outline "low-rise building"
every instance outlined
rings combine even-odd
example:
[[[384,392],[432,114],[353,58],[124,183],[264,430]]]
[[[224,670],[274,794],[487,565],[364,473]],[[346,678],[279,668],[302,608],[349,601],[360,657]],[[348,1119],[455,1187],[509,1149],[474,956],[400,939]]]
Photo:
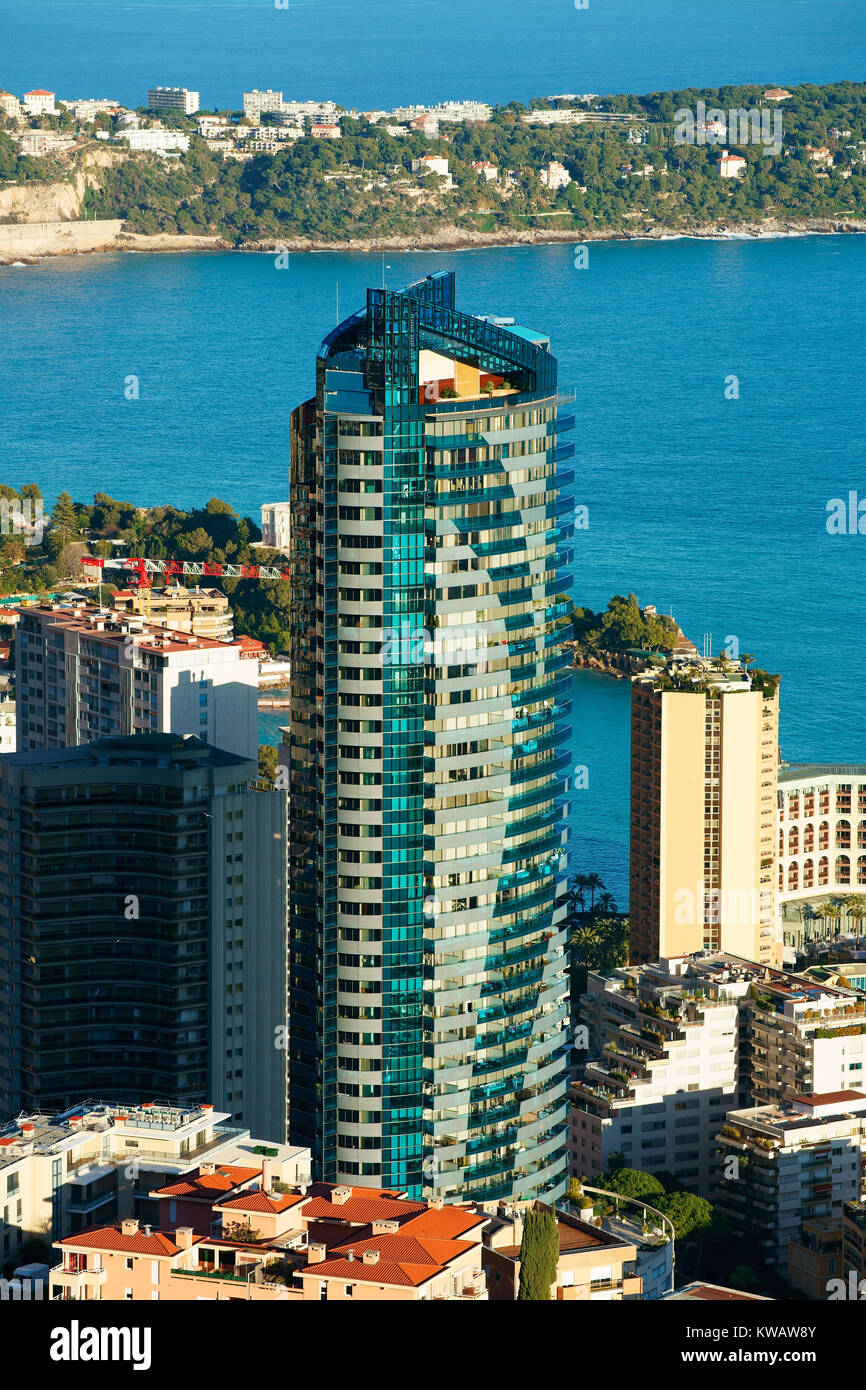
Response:
[[[489,161],[480,161],[472,163],[472,168],[488,182],[497,182],[499,178],[499,170],[497,166]]]
[[[261,519],[262,545],[288,552],[291,534],[291,504],[286,501],[269,504],[263,504],[261,508]]]
[[[563,1211],[555,1211],[559,1244],[556,1279],[551,1286],[551,1298],[557,1301],[620,1301],[641,1296],[642,1281],[635,1271],[637,1248],[635,1243],[597,1225],[591,1220],[584,1220]],[[512,1301],[518,1298],[521,1266],[520,1256],[525,1214],[528,1207],[549,1212],[550,1207],[540,1201],[506,1209],[492,1218],[484,1235],[483,1261],[487,1273],[490,1298],[494,1301]]]
[[[164,129],[145,129],[137,130],[129,129],[124,131],[121,138],[127,142],[130,150],[143,151],[164,155],[187,152],[190,144],[190,136],[182,132]]]
[[[340,139],[342,133],[340,124],[331,122],[312,122],[310,129],[310,133],[313,138],[328,139]]]
[[[843,1246],[842,1221],[837,1217],[820,1217],[803,1221],[800,1237],[791,1241],[789,1247],[788,1282],[810,1299],[823,1300],[828,1297],[829,1280],[840,1277],[849,1266],[843,1265],[842,1254]]]
[[[447,158],[433,155],[426,155],[412,161],[412,171],[423,175],[431,173],[444,180],[446,188],[452,188],[453,180],[449,170],[449,162]]]
[[[0,114],[7,118],[17,122],[21,120],[23,110],[22,103],[11,93],[4,91],[0,91]]]
[[[58,114],[55,102],[55,93],[43,89],[35,89],[23,95],[22,104],[27,114],[32,116],[53,115]]]
[[[148,591],[147,606],[149,613],[148,620],[162,626],[218,641],[232,641],[234,636],[232,612],[227,595],[218,589],[186,588],[182,583],[161,589],[153,588]],[[137,590],[118,590],[113,593],[111,599],[112,608],[119,613],[141,615],[141,593]]]
[[[732,153],[722,149],[717,167],[722,178],[736,178],[742,176],[747,167],[747,160],[742,156]]]
[[[73,148],[76,142],[74,136],[52,131],[37,129],[24,131],[15,137],[21,154],[26,156],[37,157],[58,154]]]
[[[261,1178],[266,1164],[283,1182],[295,1184],[310,1180],[310,1150],[255,1140],[246,1128],[231,1124],[231,1116],[208,1105],[186,1109],[149,1103],[125,1105],[95,1101],[83,1103],[59,1115],[24,1113],[0,1130],[0,1265],[15,1257],[25,1240],[55,1241],[98,1223],[114,1223],[131,1216],[156,1226],[169,1215],[170,1196],[163,1203],[162,1193],[191,1191],[198,1174],[234,1174],[233,1187],[211,1176],[215,1189],[207,1206],[205,1234],[210,1232],[212,1202],[243,1180],[248,1185]],[[178,1196],[179,1222],[200,1226],[189,1219],[193,1201]]]
[[[550,161],[540,172],[540,180],[543,186],[553,192],[567,187],[571,182],[571,176],[566,168],[557,161]]]
[[[490,1217],[483,1209],[409,1200],[403,1193],[388,1190],[279,1182],[265,1160],[260,1176],[238,1166],[210,1167],[156,1191],[162,1224],[174,1210],[179,1224],[159,1228],[133,1220],[95,1226],[54,1243],[62,1253],[62,1265],[50,1273],[51,1298],[61,1299],[150,1301],[154,1300],[383,1301],[486,1301],[482,1235]]]

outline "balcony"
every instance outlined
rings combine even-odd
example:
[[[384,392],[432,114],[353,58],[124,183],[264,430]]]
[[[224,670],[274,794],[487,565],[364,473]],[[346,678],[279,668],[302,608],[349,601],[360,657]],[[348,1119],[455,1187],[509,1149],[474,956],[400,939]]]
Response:
[[[65,1295],[77,1298],[87,1298],[87,1290],[91,1290],[91,1297],[96,1296],[95,1291],[101,1288],[105,1283],[106,1273],[104,1269],[74,1269],[61,1268],[50,1271],[50,1281],[52,1289],[59,1289],[65,1291]]]

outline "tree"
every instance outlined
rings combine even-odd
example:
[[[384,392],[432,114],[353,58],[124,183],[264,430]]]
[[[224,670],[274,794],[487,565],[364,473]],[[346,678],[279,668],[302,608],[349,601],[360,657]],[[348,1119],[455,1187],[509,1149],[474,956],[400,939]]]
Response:
[[[640,1200],[646,1200],[652,1205],[661,1207],[656,1199],[665,1197],[665,1187],[656,1177],[642,1171],[623,1167],[600,1181],[599,1185],[624,1197]]]
[[[707,1231],[713,1226],[714,1210],[710,1202],[688,1191],[682,1190],[668,1194],[664,1194],[654,1203],[662,1213],[670,1219],[675,1229],[676,1238],[680,1240],[698,1231]]]
[[[63,490],[59,495],[51,512],[50,547],[52,552],[56,557],[77,534],[79,529],[78,509],[69,494]]]
[[[258,749],[258,774],[260,779],[267,782],[272,786],[276,776],[277,768],[278,750],[275,746],[259,744]]]
[[[520,1274],[518,1301],[551,1301],[551,1287],[556,1280],[559,1254],[559,1237],[556,1219],[551,1210],[539,1207],[528,1209],[525,1214],[520,1251]]]

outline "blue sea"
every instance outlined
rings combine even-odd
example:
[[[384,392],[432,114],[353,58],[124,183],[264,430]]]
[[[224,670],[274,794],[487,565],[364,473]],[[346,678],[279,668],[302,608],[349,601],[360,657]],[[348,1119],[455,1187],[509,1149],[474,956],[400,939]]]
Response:
[[[550,332],[564,382],[577,388],[577,501],[589,506],[590,528],[577,537],[575,601],[599,609],[613,593],[629,591],[675,615],[692,639],[715,650],[735,642],[782,678],[782,750],[789,760],[866,760],[862,648],[866,609],[866,537],[827,535],[829,499],[866,494],[866,237],[834,237],[593,244],[587,269],[576,270],[573,247],[557,246],[388,255],[383,273],[396,286],[440,268],[456,269],[461,308],[508,315]],[[288,0],[58,0],[3,0],[0,86],[16,92],[47,86],[63,96],[105,96],[140,105],[150,85],[183,85],[200,90],[203,107],[238,107],[245,88],[277,86],[287,98],[325,98],[365,108],[470,97],[498,102],[556,93],[638,91],[753,81],[784,84],[864,78],[866,4],[857,0],[728,0],[722,8],[697,0],[533,0]],[[225,254],[82,256],[0,271],[0,481],[38,480],[50,498],[63,488],[82,499],[99,489],[141,503],[195,504],[219,494],[247,515],[287,494],[289,411],[314,390],[314,351],[336,319],[362,304],[367,285],[382,283],[382,258],[357,254],[293,255],[283,271],[269,255]],[[574,763],[588,769],[589,786],[574,795],[572,869],[598,872],[623,908],[627,901],[628,779],[628,684],[574,672]],[[277,743],[285,713],[262,714],[262,738]]]
[[[635,92],[750,82],[795,83],[862,79],[866,44],[866,9],[861,0],[740,0],[586,0],[501,0],[278,0],[201,0],[3,0],[0,45],[0,85],[18,93],[42,86],[68,97],[108,97],[132,105],[142,104],[152,85],[180,85],[200,91],[203,107],[239,108],[244,89],[276,87],[291,99],[332,98],[346,106],[389,108],[396,104],[470,98],[501,102],[549,94]]]
[[[388,255],[385,274],[394,286],[446,266],[457,270],[459,304],[471,312],[497,312],[550,332],[564,383],[576,386],[577,501],[589,507],[589,529],[577,534],[574,588],[576,602],[599,609],[613,593],[629,592],[675,615],[691,639],[716,651],[733,640],[782,678],[782,750],[789,760],[866,760],[862,646],[866,609],[866,536],[827,534],[827,503],[855,491],[866,498],[866,237],[838,235],[768,240],[685,240],[592,244],[587,269],[575,269],[574,248],[564,245]],[[314,356],[320,339],[335,321],[338,283],[342,315],[362,304],[365,287],[382,279],[379,255],[293,254],[288,269],[277,270],[273,255],[221,254],[79,256],[1,270],[0,480],[16,484],[35,478],[49,497],[64,488],[79,499],[99,490],[141,503],[194,504],[218,494],[247,514],[287,493],[289,412],[314,391]],[[589,769],[589,788],[574,797],[574,868],[599,871],[620,903],[625,903],[628,820],[628,686],[603,677],[576,672],[574,758]],[[138,377],[139,399],[126,399],[125,382]]]

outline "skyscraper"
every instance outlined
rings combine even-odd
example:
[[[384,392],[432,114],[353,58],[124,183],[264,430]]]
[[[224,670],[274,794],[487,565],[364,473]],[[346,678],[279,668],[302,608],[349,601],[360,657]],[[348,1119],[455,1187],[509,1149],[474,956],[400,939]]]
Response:
[[[770,965],[777,964],[776,925],[776,807],[778,756],[778,679],[761,672],[748,673],[730,663],[702,661],[687,670],[638,679],[632,685],[631,766],[630,960],[637,963],[709,949],[721,950]]]
[[[51,752],[18,753],[0,761],[0,1023],[5,1041],[0,1087],[0,1115],[14,1115],[23,1109],[60,1110],[84,1096],[104,1094],[133,1104],[145,1099],[190,1106],[207,1100],[273,1138],[285,1138],[285,1051],[275,1046],[285,1022],[285,795],[253,789],[257,764],[189,737],[139,734]]]
[[[566,1176],[566,827],[569,609],[565,593],[572,503],[560,493],[572,478],[557,467],[570,450],[556,436],[574,422],[558,419],[557,365],[544,335],[495,317],[479,318],[455,310],[453,274],[442,273],[401,291],[369,290],[365,307],[326,337],[317,359],[316,396],[294,411],[292,422],[293,705],[281,757],[289,774],[290,1134],[311,1146],[318,1175],[333,1180],[472,1199],[557,1194]]]

